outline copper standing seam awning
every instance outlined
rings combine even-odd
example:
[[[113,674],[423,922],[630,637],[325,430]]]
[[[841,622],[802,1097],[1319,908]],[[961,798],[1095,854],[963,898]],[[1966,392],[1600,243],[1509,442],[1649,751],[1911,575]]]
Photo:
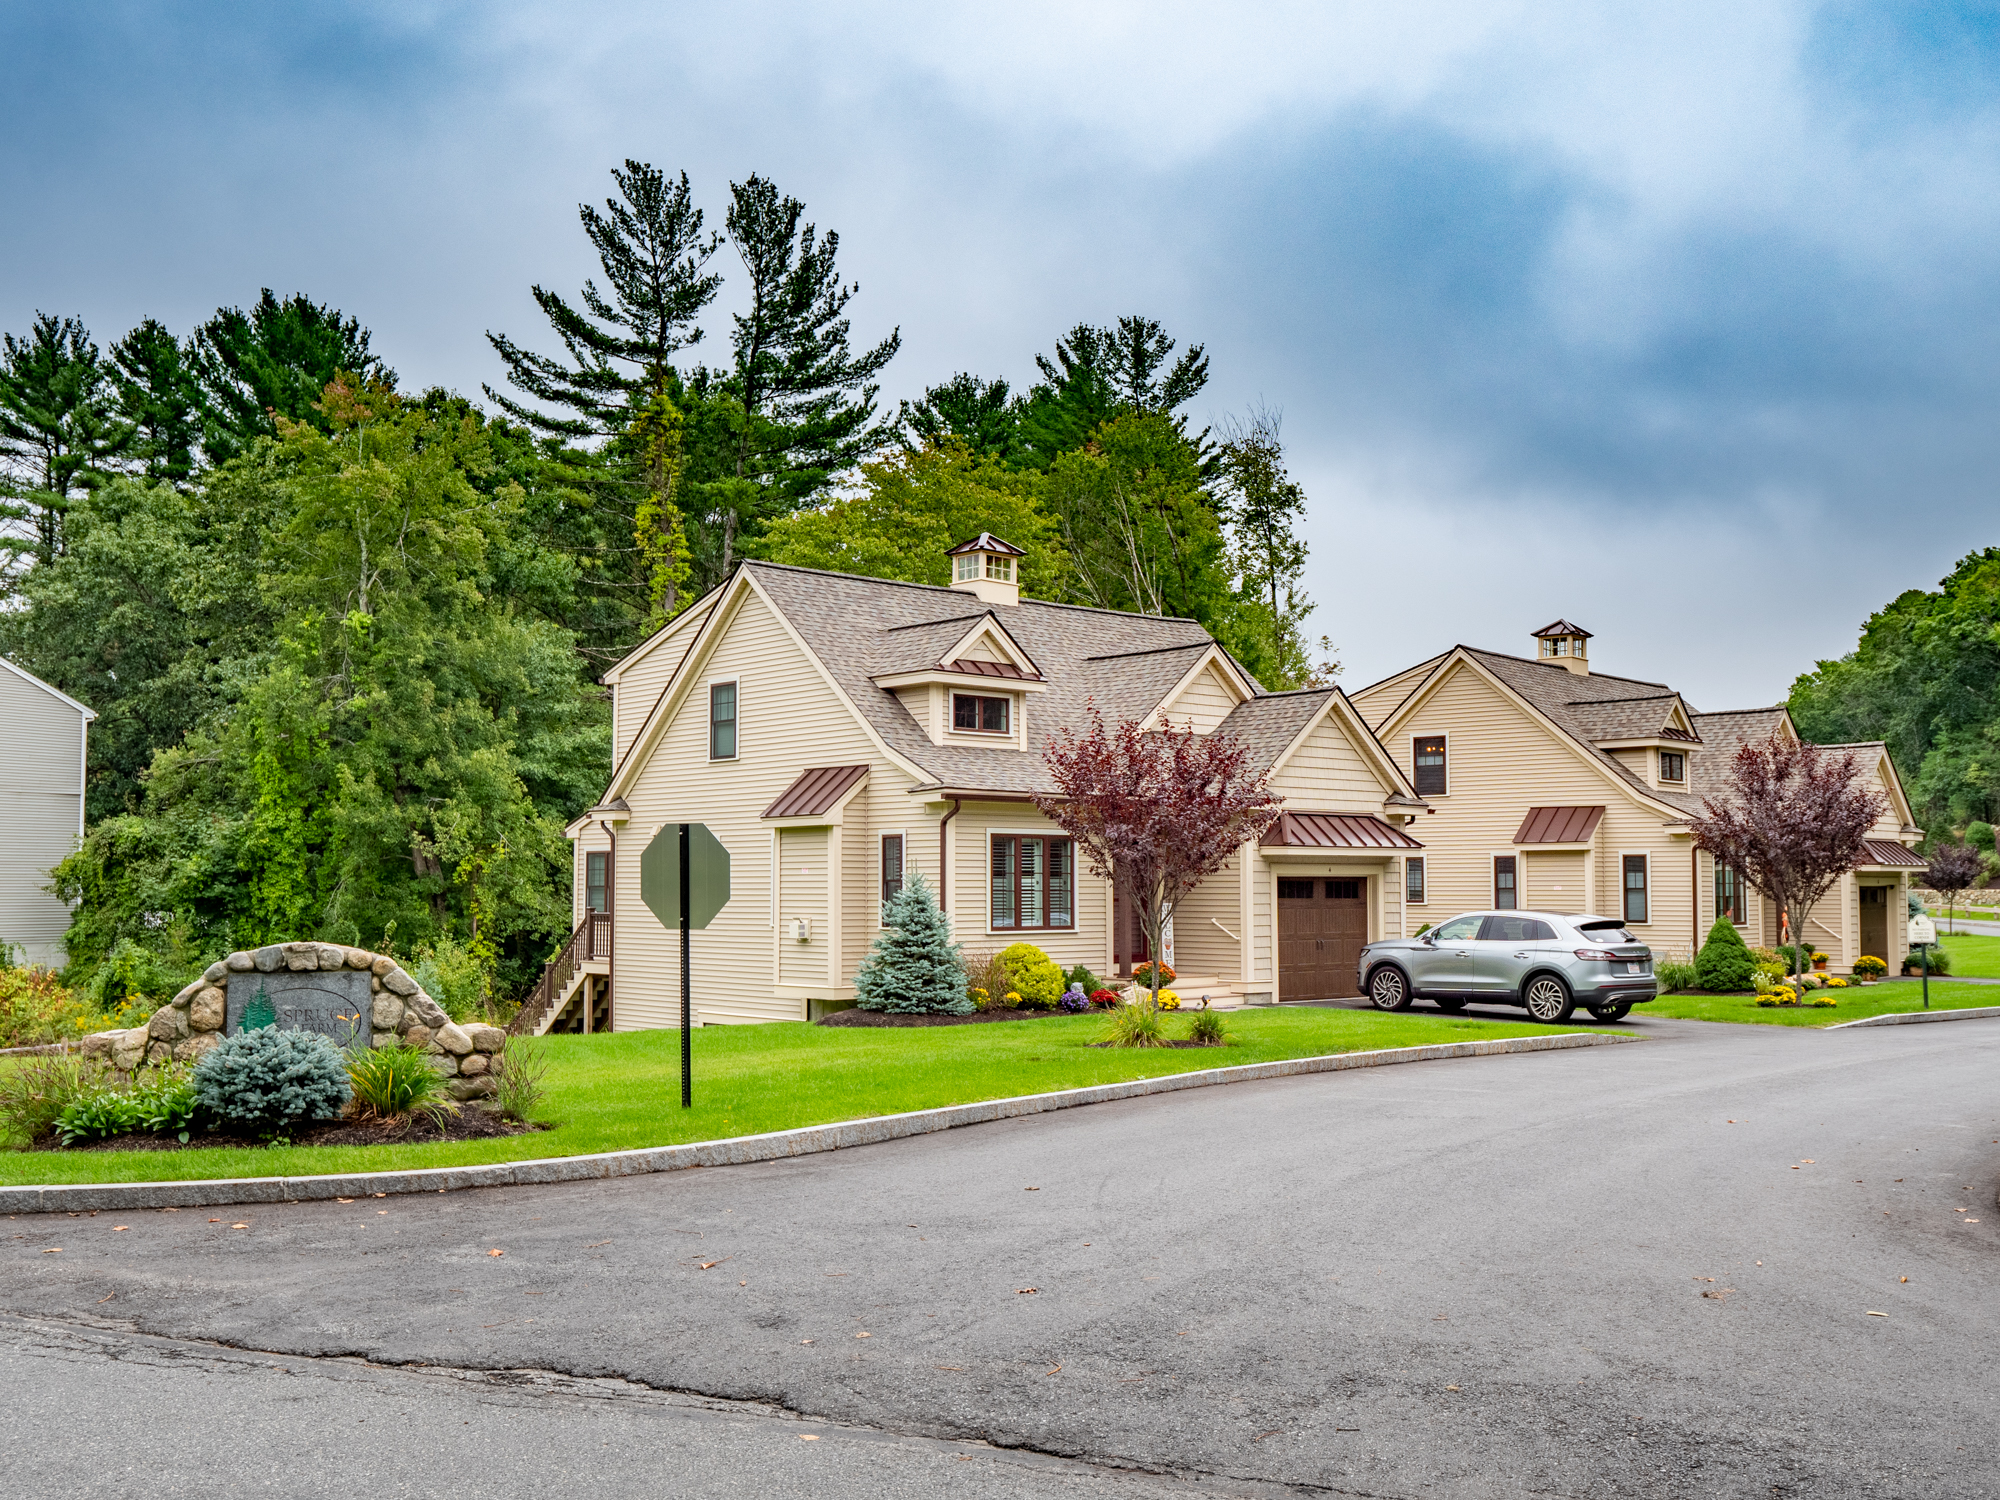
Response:
[[[843,795],[869,772],[869,766],[864,764],[807,769],[760,815],[765,819],[816,816],[824,814],[837,804]]]
[[[1303,812],[1284,812],[1260,840],[1263,847],[1317,847],[1351,849],[1420,849],[1425,846],[1382,819],[1368,815]]]
[[[1915,868],[1925,868],[1929,862],[1900,843],[1882,840],[1863,840],[1867,856],[1859,863]]]
[[[1040,676],[1023,670],[1011,663],[979,659],[961,658],[941,665],[947,670],[959,673],[1027,681],[1041,681]]]
[[[1532,807],[1511,841],[1516,845],[1557,844],[1576,844],[1590,842],[1606,809],[1601,806]]]

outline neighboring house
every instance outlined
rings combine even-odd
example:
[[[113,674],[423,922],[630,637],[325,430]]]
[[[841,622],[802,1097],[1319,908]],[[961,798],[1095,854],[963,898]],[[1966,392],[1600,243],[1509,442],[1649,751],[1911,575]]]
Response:
[[[1180,907],[1166,958],[1182,973],[1181,990],[1256,1001],[1351,994],[1360,945],[1403,930],[1401,857],[1421,847],[1401,826],[1423,808],[1405,778],[1338,689],[1265,694],[1196,622],[1019,599],[1015,547],[985,534],[954,549],[951,587],[923,586],[751,562],[605,675],[614,695],[614,772],[600,803],[573,823],[577,931],[519,1024],[528,1029],[636,1028],[678,1025],[678,937],[639,901],[639,856],[658,833],[683,820],[707,823],[730,853],[732,897],[717,919],[693,938],[693,1004],[702,1023],[802,1019],[854,1001],[853,975],[879,933],[882,900],[920,873],[972,952],[1030,939],[1060,963],[1117,975],[1146,957],[1133,920],[1031,799],[1053,788],[1041,750],[1051,733],[1082,726],[1093,701],[1106,717],[1238,734],[1285,803],[1285,817]]]
[[[63,941],[72,916],[68,906],[48,890],[52,868],[77,849],[83,833],[87,725],[97,716],[91,709],[0,657],[0,830],[0,940],[18,948],[27,962],[58,967],[65,962]]]
[[[1667,685],[1593,673],[1588,657],[1589,632],[1560,619],[1534,633],[1537,655],[1529,659],[1461,646],[1355,693],[1352,698],[1430,808],[1411,829],[1427,847],[1405,864],[1412,927],[1470,909],[1519,907],[1623,917],[1658,953],[1693,952],[1719,913],[1733,917],[1751,946],[1773,946],[1780,940],[1773,905],[1693,846],[1687,820],[1724,789],[1736,750],[1773,734],[1799,738],[1785,707],[1699,714]],[[1846,972],[1864,952],[1898,966],[1907,948],[1903,911],[1910,879],[1925,863],[1911,848],[1922,837],[1884,745],[1828,746],[1855,751],[1867,781],[1885,796],[1887,807],[1868,844],[1869,856],[1812,912],[1805,939],[1830,955],[1830,967]]]

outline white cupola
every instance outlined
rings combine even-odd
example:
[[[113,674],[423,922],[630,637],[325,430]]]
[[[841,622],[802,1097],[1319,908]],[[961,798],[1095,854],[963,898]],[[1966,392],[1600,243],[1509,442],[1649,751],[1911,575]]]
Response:
[[[1562,666],[1579,675],[1589,675],[1586,644],[1592,633],[1566,620],[1559,619],[1531,634],[1538,644],[1537,659]]]
[[[948,554],[952,564],[952,588],[972,594],[984,602],[995,605],[1014,606],[1019,604],[1018,559],[1025,555],[1024,550],[983,531],[978,536],[951,549]]]

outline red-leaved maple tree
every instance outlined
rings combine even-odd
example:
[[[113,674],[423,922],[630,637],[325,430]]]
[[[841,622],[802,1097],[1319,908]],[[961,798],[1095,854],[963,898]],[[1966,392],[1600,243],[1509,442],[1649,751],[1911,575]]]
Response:
[[[1705,815],[1689,820],[1695,846],[1737,869],[1789,916],[1797,971],[1808,969],[1813,945],[1806,937],[1806,917],[1842,876],[1864,860],[1866,836],[1887,805],[1884,797],[1860,780],[1860,763],[1852,751],[1835,752],[1774,734],[1765,742],[1745,745],[1735,754],[1722,798],[1704,798]]]
[[[1259,838],[1279,814],[1279,800],[1268,790],[1268,773],[1248,769],[1248,748],[1232,735],[1196,733],[1171,726],[1148,730],[1129,719],[1108,728],[1092,703],[1084,733],[1066,727],[1047,742],[1043,753],[1057,787],[1055,794],[1035,798],[1039,809],[1076,841],[1094,875],[1110,880],[1140,918],[1152,955],[1162,956],[1164,931],[1177,905],[1206,878],[1223,868],[1245,843]],[[1148,1004],[1156,1007],[1161,978],[1155,962]]]

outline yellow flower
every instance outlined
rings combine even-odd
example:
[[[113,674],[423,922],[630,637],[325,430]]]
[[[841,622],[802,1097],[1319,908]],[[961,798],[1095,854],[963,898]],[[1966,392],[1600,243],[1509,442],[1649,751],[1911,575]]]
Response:
[[[1020,1002],[1022,997],[1018,992],[1009,990],[1005,996],[1005,1000],[1011,1004],[1016,1005]]]

